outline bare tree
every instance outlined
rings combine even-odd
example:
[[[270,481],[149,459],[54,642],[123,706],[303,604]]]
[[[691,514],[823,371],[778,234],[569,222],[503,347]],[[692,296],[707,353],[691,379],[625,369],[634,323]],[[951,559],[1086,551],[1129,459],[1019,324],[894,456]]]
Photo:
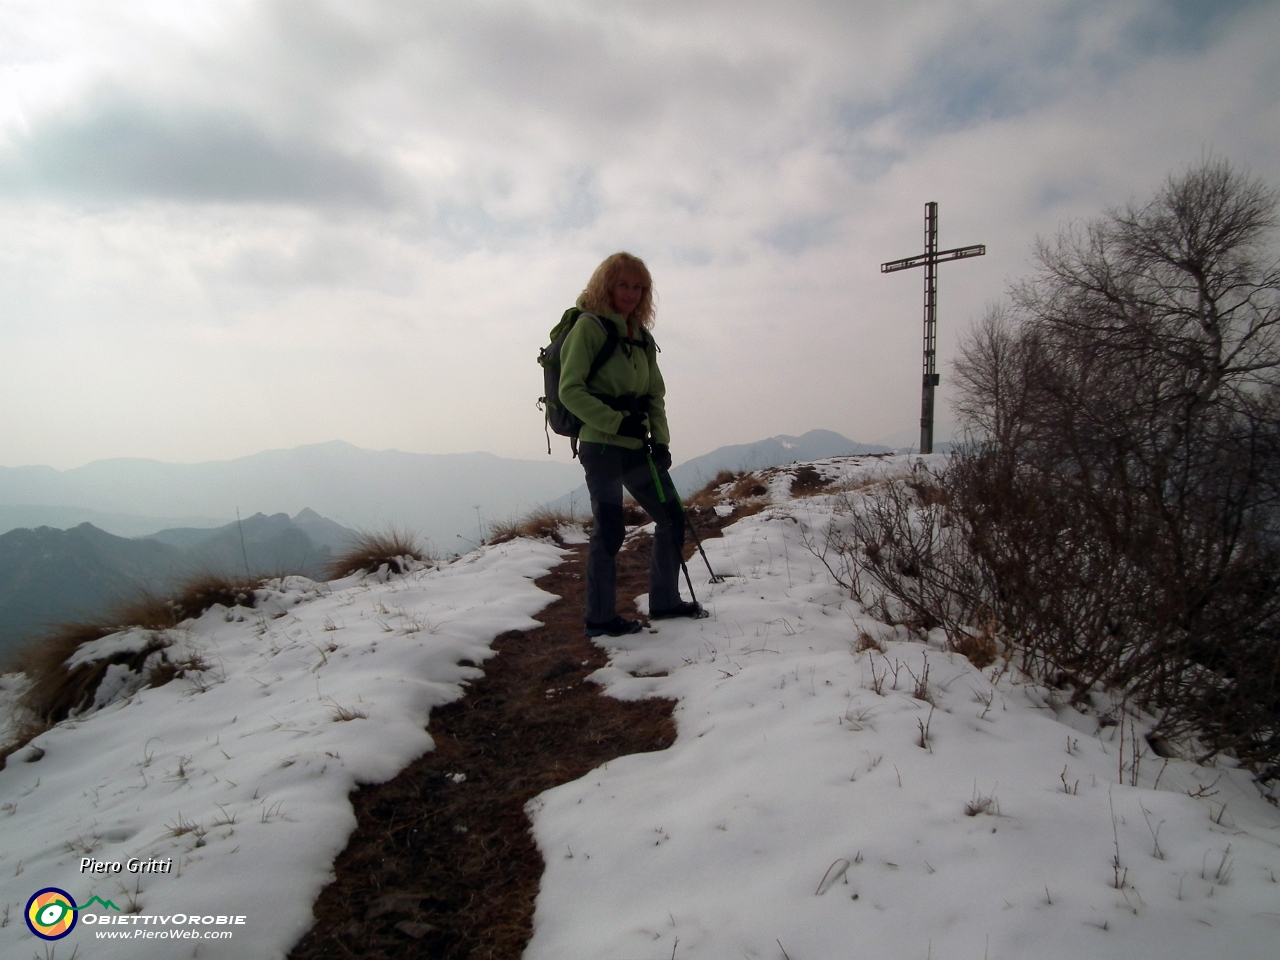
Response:
[[[1148,204],[1125,206],[1037,246],[1038,272],[1013,288],[1010,305],[992,309],[963,343],[956,366],[959,411],[975,442],[953,461],[942,481],[947,509],[976,573],[967,579],[963,609],[989,609],[1021,644],[1030,668],[1084,696],[1094,684],[1117,685],[1160,713],[1162,737],[1196,736],[1213,751],[1231,750],[1268,778],[1280,775],[1280,338],[1280,268],[1275,253],[1277,193],[1222,161],[1211,161],[1168,180]],[[913,562],[896,556],[898,570]]]
[[[960,421],[976,437],[1009,449],[1019,447],[1030,438],[1030,407],[1047,371],[1042,370],[1044,353],[1035,334],[1022,329],[1006,307],[998,305],[988,311],[960,344],[956,367],[963,385],[954,405]]]

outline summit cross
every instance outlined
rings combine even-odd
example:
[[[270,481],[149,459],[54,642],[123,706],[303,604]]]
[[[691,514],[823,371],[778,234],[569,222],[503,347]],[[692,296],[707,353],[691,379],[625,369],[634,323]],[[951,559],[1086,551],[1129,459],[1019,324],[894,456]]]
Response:
[[[937,264],[946,261],[964,259],[985,255],[985,245],[979,244],[942,251],[937,251],[938,203],[930,201],[925,204],[925,253],[881,264],[882,274],[921,266],[925,266],[924,291],[924,339],[922,407],[920,425],[920,453],[933,453],[934,391],[940,379],[936,370]]]

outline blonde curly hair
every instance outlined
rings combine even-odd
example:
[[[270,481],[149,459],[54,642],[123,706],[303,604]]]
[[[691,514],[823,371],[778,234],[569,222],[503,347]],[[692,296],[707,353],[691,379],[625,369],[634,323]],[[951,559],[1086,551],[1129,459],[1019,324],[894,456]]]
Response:
[[[611,288],[620,275],[629,271],[639,275],[644,287],[642,298],[630,317],[647,330],[653,327],[655,316],[655,293],[650,273],[642,260],[626,252],[618,252],[608,257],[596,268],[578,301],[578,306],[592,313],[616,312],[611,295]]]

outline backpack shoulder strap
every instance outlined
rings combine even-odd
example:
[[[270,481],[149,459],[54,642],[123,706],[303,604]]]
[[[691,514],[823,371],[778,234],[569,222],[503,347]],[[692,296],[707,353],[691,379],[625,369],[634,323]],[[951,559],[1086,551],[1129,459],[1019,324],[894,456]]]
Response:
[[[651,347],[656,352],[661,352],[650,332],[642,327],[638,331],[638,337],[627,337],[623,340],[629,347],[633,347],[648,351]]]
[[[606,336],[606,341],[594,359],[583,384],[588,384],[598,374],[600,370],[611,357],[618,347],[620,342],[620,338],[615,326],[601,317],[591,314],[600,325]]]

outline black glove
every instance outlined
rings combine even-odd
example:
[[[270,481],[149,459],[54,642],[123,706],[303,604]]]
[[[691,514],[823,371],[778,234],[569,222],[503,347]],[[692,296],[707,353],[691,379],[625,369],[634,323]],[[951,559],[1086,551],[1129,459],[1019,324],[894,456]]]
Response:
[[[651,447],[653,462],[658,469],[665,471],[669,470],[672,464],[672,460],[668,444],[658,443],[654,442]]]
[[[640,440],[645,440],[647,433],[644,422],[644,417],[638,413],[631,413],[625,416],[615,435],[629,437]]]

